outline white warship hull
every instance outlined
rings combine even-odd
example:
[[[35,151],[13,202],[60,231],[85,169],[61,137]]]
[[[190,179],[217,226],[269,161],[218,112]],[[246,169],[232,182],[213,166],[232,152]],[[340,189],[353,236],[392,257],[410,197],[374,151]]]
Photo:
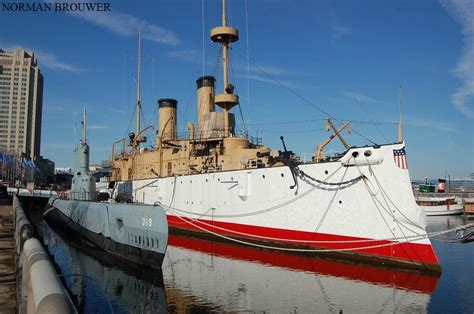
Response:
[[[216,238],[233,239],[255,245],[292,251],[346,256],[351,259],[360,259],[386,265],[391,264],[440,271],[439,263],[425,230],[425,214],[415,202],[408,170],[397,165],[393,151],[404,148],[404,143],[380,146],[352,148],[336,161],[304,164],[298,166],[297,186],[293,188],[294,182],[290,168],[286,166],[258,168],[174,176],[119,182],[115,184],[114,195],[127,195],[135,202],[161,205],[167,213],[169,227],[183,231],[191,231]]]

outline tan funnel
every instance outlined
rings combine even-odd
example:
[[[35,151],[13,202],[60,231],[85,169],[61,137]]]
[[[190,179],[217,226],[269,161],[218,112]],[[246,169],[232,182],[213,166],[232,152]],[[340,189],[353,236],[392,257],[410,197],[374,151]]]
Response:
[[[215,90],[214,86],[215,78],[212,76],[202,76],[196,81],[197,85],[197,102],[198,106],[197,110],[198,110],[197,114],[198,120],[198,136],[202,137],[203,127],[203,121],[204,115],[215,111],[215,105],[214,101],[215,95]]]
[[[164,141],[176,140],[177,136],[176,131],[176,118],[177,104],[177,100],[173,99],[158,99],[159,111],[159,123],[158,142],[160,143]]]

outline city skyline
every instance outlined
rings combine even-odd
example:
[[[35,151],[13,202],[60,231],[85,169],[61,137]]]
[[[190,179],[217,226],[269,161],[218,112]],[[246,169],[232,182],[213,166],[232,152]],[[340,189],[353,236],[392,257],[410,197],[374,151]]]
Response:
[[[327,113],[341,121],[351,119],[356,132],[345,136],[351,145],[371,144],[357,132],[379,144],[396,141],[399,101],[399,86],[403,87],[404,138],[412,179],[443,177],[446,169],[451,178],[465,178],[474,171],[473,150],[473,89],[474,57],[473,6],[468,2],[403,2],[380,3],[369,1],[357,2],[261,1],[234,1],[230,3],[229,23],[240,30],[241,41],[232,47],[231,81],[238,90],[246,128],[253,135],[260,134],[266,145],[282,150],[279,136],[284,134],[288,147],[303,156],[314,155],[315,146],[330,135],[322,131]],[[200,75],[215,75],[218,48],[209,41],[209,30],[220,23],[220,2],[199,1],[161,2],[138,1],[135,5],[122,1],[111,3],[111,12],[36,12],[1,12],[0,49],[7,50],[18,47],[34,51],[45,78],[42,155],[55,161],[58,166],[71,166],[73,162],[73,147],[80,137],[81,108],[87,108],[92,162],[97,163],[110,156],[112,144],[135,128],[132,119],[136,95],[136,52],[138,24],[143,28],[143,51],[142,100],[145,116],[143,125],[158,124],[156,100],[160,98],[178,98],[178,132],[185,131],[187,121],[196,121],[195,81]],[[243,125],[239,108],[233,110],[241,130]],[[341,143],[334,143],[329,149],[343,150]],[[216,88],[222,90],[222,78],[217,76]],[[35,25],[33,34],[25,31]]]

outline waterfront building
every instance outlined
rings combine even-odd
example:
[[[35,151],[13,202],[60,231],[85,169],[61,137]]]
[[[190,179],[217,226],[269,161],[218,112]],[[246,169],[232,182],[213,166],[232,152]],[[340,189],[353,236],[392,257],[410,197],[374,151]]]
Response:
[[[16,48],[11,51],[5,51],[0,48],[0,152],[7,152],[14,155],[21,156],[34,160],[40,156],[43,86],[43,77],[37,63],[34,53],[26,51],[20,48]]]

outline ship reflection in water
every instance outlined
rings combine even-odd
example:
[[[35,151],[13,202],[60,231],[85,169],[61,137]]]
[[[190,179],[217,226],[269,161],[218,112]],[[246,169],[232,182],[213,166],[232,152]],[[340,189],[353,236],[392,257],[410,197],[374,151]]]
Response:
[[[436,287],[439,278],[421,274],[389,270],[263,250],[224,243],[178,236],[170,236],[168,249],[162,270],[126,263],[117,258],[65,238],[63,234],[59,236],[44,224],[44,240],[64,275],[69,289],[80,312],[139,312],[143,313],[172,312],[178,313],[201,312],[289,312],[427,312],[430,296]]]
[[[167,289],[169,307],[180,312],[185,310],[179,299],[173,299],[169,292],[171,288],[191,297],[203,304],[212,304],[213,308],[226,311],[279,312],[287,313],[294,312],[306,313],[311,312],[426,312],[431,295],[437,284],[439,278],[413,273],[394,271],[275,252],[222,243],[193,239],[185,237],[171,236],[169,240],[169,247],[163,266],[163,274]]]

